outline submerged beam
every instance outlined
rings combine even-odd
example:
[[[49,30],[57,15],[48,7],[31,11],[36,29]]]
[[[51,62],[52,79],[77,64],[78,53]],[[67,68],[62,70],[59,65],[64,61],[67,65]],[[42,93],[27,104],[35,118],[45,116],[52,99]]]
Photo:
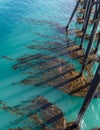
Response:
[[[78,0],[74,9],[70,18],[66,27],[66,30],[68,30],[68,28],[74,15],[79,5],[81,0]]]
[[[86,19],[88,8],[89,4],[89,0],[86,0],[84,5],[84,9],[85,9],[83,17]]]
[[[99,23],[98,24],[94,24],[94,25],[91,35],[90,40],[88,44],[87,48],[83,61],[82,68],[80,74],[81,76],[83,72],[85,68],[85,67],[87,64],[87,62],[91,49],[93,43],[95,38],[97,28]]]
[[[91,85],[86,96],[86,97],[80,110],[77,118],[75,122],[76,125],[77,123],[77,126],[80,122],[80,121],[82,118],[85,112],[91,101],[94,96],[95,93],[99,86],[100,80],[100,62],[94,77],[91,83]]]
[[[99,24],[99,22],[95,23],[94,24],[90,38],[87,48],[84,58],[81,71],[80,74],[81,76],[83,72],[85,68],[85,67],[87,64],[88,57],[90,53],[91,48],[94,41],[97,29],[97,28]],[[97,15],[96,17],[97,19],[100,14],[100,4],[99,6],[98,13],[95,15]]]
[[[84,22],[83,25],[83,29],[82,27],[83,34],[80,45],[80,47],[81,49],[85,38],[85,36],[87,29],[90,17],[92,9],[92,4],[93,0],[89,0],[88,3],[87,7],[88,5],[88,9],[86,10],[86,14],[88,14],[84,17],[86,17]]]

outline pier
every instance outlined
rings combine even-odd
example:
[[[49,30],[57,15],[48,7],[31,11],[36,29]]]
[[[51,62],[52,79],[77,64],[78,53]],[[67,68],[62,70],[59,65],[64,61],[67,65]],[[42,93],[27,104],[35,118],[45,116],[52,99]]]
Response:
[[[88,0],[86,1],[84,0],[83,8],[79,9],[84,11],[81,11],[82,15],[83,14],[82,18],[78,18],[78,21],[76,22],[82,21],[83,23],[83,25],[82,30],[79,30],[78,33],[81,33],[81,40],[79,48],[82,49],[84,42],[85,37],[86,39],[86,32],[89,25],[89,23],[91,23],[93,27],[92,26],[92,30],[89,38],[88,44],[83,58],[82,64],[82,67],[80,71],[80,75],[82,75],[84,70],[88,63],[89,55],[90,57],[93,52],[91,51],[92,45],[93,45],[95,40],[97,40],[97,42],[96,46],[93,51],[94,51],[94,54],[92,55],[96,55],[95,54],[98,50],[100,42],[100,34],[99,36],[100,30],[98,33],[97,29],[99,25],[100,9],[100,1],[96,0],[97,1],[93,0]],[[92,80],[91,81],[90,86],[87,92],[87,95],[85,97],[82,107],[81,107],[77,117],[75,121],[72,125],[65,129],[68,130],[73,130],[77,129],[82,118],[85,113],[87,108],[90,103],[96,92],[99,94],[100,84],[100,60],[99,62],[100,56],[97,61],[98,61],[98,67]],[[69,21],[66,27],[67,34],[68,32],[68,28],[72,19],[76,12],[79,6],[82,5],[81,2],[81,0],[79,0],[76,5]],[[92,17],[92,21],[91,18],[92,10],[94,10],[94,13]],[[97,36],[97,32],[98,34],[98,39]],[[98,127],[97,129],[99,129]]]
[[[0,72],[2,73],[0,79],[0,101],[1,123],[0,130],[82,130],[80,129],[89,130],[100,130],[100,122],[99,124],[100,117],[99,112],[100,104],[99,106],[100,98],[100,23],[100,0],[84,0],[68,1],[62,0],[54,1],[56,0],[48,1],[50,0],[44,1],[43,0],[35,1],[28,0],[22,1],[18,0],[11,3],[9,2],[5,4],[0,5],[2,8],[0,14],[4,11],[5,17],[1,15],[2,19],[0,23],[1,25],[4,21],[4,26],[2,25],[3,30],[4,28],[4,39],[1,35],[2,40],[0,42],[3,43],[1,46],[2,51],[0,51],[1,65]]]
[[[38,87],[40,87],[53,86],[53,87],[62,91],[67,94],[76,96],[80,97],[84,97],[84,101],[75,121],[69,122],[64,121],[60,120],[62,125],[62,122],[66,122],[65,125],[59,126],[60,125],[55,126],[58,128],[51,128],[54,130],[79,130],[79,124],[89,105],[93,97],[94,98],[100,98],[100,89],[99,85],[100,81],[100,56],[96,55],[99,49],[100,39],[100,31],[98,31],[99,24],[100,10],[100,2],[97,0],[88,0],[86,1],[78,0],[70,18],[65,29],[66,33],[66,38],[65,42],[67,42],[63,45],[59,43],[53,43],[53,46],[48,45],[48,47],[45,43],[44,46],[39,46],[37,45],[25,46],[29,49],[33,49],[46,50],[50,51],[53,55],[53,56],[45,54],[40,54],[24,56],[17,58],[17,62],[14,66],[13,64],[13,69],[15,70],[27,68],[32,68],[26,72],[22,72],[25,74],[32,74],[34,70],[34,69],[38,71],[34,76],[29,76],[25,79],[19,82],[22,84],[27,85],[34,85]],[[69,63],[69,61],[65,61],[62,57],[65,57],[63,56],[68,56],[72,58],[73,60],[77,60],[81,65],[81,69],[77,73],[74,66]],[[78,16],[76,20],[77,24],[81,24],[82,28],[80,30],[76,28],[77,29],[69,29],[70,23],[71,25],[72,20],[75,15]],[[70,35],[76,35],[76,37],[80,38],[80,42],[78,44],[74,41],[67,37]],[[94,75],[93,75],[91,70],[93,65],[96,61],[98,64],[98,66],[97,70]],[[43,125],[44,129],[45,130],[52,130],[46,126],[44,126],[43,119],[41,125],[40,124],[41,130]],[[83,48],[85,40],[87,40],[87,45],[86,49]],[[90,28],[92,28],[91,32],[87,33],[88,28],[92,27]],[[91,49],[95,41],[96,43],[95,48]],[[55,120],[51,119],[50,118],[50,123]]]

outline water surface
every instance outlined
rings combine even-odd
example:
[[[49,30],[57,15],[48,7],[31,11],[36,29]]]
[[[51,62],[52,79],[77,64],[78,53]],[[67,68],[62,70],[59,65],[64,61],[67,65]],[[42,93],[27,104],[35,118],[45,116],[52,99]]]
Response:
[[[7,106],[12,107],[20,104],[24,101],[34,98],[39,95],[43,96],[62,110],[67,120],[71,121],[75,119],[83,101],[83,98],[70,96],[54,88],[49,86],[45,87],[41,86],[40,87],[24,85],[20,84],[13,85],[12,83],[18,82],[22,80],[28,76],[28,75],[23,74],[21,69],[15,71],[12,67],[16,62],[17,58],[25,54],[35,54],[39,53],[46,54],[51,54],[48,51],[35,49],[33,50],[26,47],[28,45],[42,45],[45,43],[59,42],[66,45],[65,41],[66,37],[65,31],[61,32],[61,29],[64,28],[69,18],[75,4],[75,2],[68,0],[45,0],[47,1],[39,0],[16,0],[18,1],[10,0],[0,0],[0,55],[0,98],[1,102],[0,109],[0,130],[7,130],[10,128],[14,128],[20,126],[25,126],[25,124],[21,122],[17,123],[13,123],[16,119],[20,118],[18,116],[14,115],[8,111],[2,109],[2,103],[6,104]],[[100,116],[99,118],[100,112],[100,99],[93,99],[84,117],[81,122],[80,127],[81,125],[81,130],[89,130],[95,127],[100,126]],[[79,70],[81,66],[77,61],[70,62],[75,65],[77,70]],[[71,23],[71,28],[75,28],[75,24]],[[5,56],[10,57],[10,60],[3,57]],[[66,61],[69,60],[68,57],[64,57]],[[75,36],[71,36],[72,40]],[[75,18],[72,20],[75,21]]]

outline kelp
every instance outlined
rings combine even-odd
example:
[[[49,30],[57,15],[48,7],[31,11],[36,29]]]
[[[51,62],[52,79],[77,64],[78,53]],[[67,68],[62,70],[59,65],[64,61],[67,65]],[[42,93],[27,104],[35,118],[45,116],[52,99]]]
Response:
[[[15,69],[15,70],[19,68],[21,68],[27,66],[27,67],[32,65],[33,63],[34,67],[37,63],[38,62],[40,62],[37,60],[41,58],[42,60],[46,59],[46,56],[40,54],[36,54],[34,55],[28,55],[24,57],[23,56],[17,59],[17,64],[13,65],[13,69]]]
[[[75,71],[73,66],[67,62],[66,62],[63,60],[59,58],[57,59],[56,57],[56,60],[51,61],[50,60],[48,65],[48,62],[47,62],[39,67],[38,70],[40,69],[41,72],[34,75],[35,76],[30,76],[20,82],[21,83],[30,85],[39,86],[45,86],[45,87],[49,85],[50,86],[52,86],[61,90],[67,93],[68,93],[79,96],[85,96],[89,86],[90,78],[89,80],[87,79],[83,76],[79,76],[79,73]]]
[[[88,34],[86,34],[85,37],[86,40],[89,40],[90,39],[90,35]],[[81,38],[83,35],[83,33],[81,33],[81,36],[78,32],[77,37]],[[95,39],[97,41],[99,37],[97,32]]]
[[[47,100],[42,97],[43,96],[39,96],[34,99],[32,99],[28,101],[24,102],[24,104],[19,104],[21,105],[13,107],[9,110],[12,111],[16,108],[17,112],[16,110],[15,113],[19,119],[17,119],[17,123],[20,122],[18,123],[23,123],[27,126],[26,127],[24,126],[23,128],[19,126],[18,128],[11,128],[8,130],[29,130],[33,129],[50,130],[64,130],[69,124],[65,119],[63,114],[61,110],[55,106]],[[28,126],[27,125],[27,124],[31,124],[30,127]],[[26,125],[25,123],[26,121]],[[25,118],[26,117],[28,118]]]
[[[70,29],[66,31],[66,34],[69,35],[76,35],[76,37],[82,38],[83,34],[82,30],[74,29]],[[86,34],[85,37],[86,40],[89,40],[90,39],[90,35],[88,34]],[[99,37],[98,33],[96,33],[95,41],[96,40],[97,41]]]
[[[74,44],[72,41],[68,40],[69,44],[65,45],[63,45],[59,43],[57,47],[56,45],[51,48],[46,48],[55,55],[51,56],[46,54],[42,55],[44,54],[26,55],[24,58],[23,56],[17,59],[17,63],[12,67],[15,69],[20,69],[20,68],[24,71],[21,73],[26,74],[30,75],[26,78],[20,81],[19,83],[28,85],[41,86],[45,86],[43,87],[50,86],[51,86],[61,90],[62,91],[69,94],[77,96],[85,96],[87,92],[91,81],[93,77],[91,70],[92,65],[95,59],[95,55],[93,54],[92,53],[89,57],[88,63],[85,69],[85,70],[89,76],[87,77],[83,76],[85,75],[80,76],[78,72],[75,71],[74,66],[66,61],[62,58],[58,58],[58,57],[63,56],[71,57],[73,59],[77,59],[82,65],[84,54],[84,50],[79,48],[79,46]],[[99,94],[96,93],[96,97],[98,95],[99,97]],[[39,48],[40,47],[38,45],[37,48]],[[37,45],[33,46],[35,48],[36,46]],[[41,49],[43,47],[41,46],[40,46]],[[43,46],[44,48],[44,45]]]
[[[82,8],[78,8],[77,11],[79,13],[84,13],[85,10]],[[95,11],[96,10],[92,9],[91,13],[94,13]]]
[[[84,23],[85,19],[81,18],[77,18],[77,23],[82,24]],[[93,19],[90,19],[89,22],[89,24],[92,24],[93,23]]]
[[[74,45],[70,47],[66,50],[70,52],[71,51],[70,55],[73,57],[71,58],[78,59],[78,61],[82,64],[83,63],[84,55],[85,50],[84,49],[80,49],[78,45]],[[93,78],[93,73],[92,75],[91,69],[94,62],[94,60],[95,62],[97,57],[95,53],[93,53],[93,49],[89,56],[87,65],[86,65],[85,69],[89,76],[89,78],[93,79],[91,78]],[[77,51],[72,51],[72,50],[76,50]]]

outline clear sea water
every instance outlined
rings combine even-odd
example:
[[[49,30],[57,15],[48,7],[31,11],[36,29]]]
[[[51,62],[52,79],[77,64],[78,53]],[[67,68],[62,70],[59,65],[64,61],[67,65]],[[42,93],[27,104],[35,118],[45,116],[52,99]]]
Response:
[[[75,1],[69,0],[13,0],[0,0],[0,100],[9,106],[13,106],[17,105],[21,103],[21,101],[25,101],[35,97],[39,95],[43,96],[62,110],[66,119],[69,121],[73,121],[76,117],[81,106],[83,101],[83,98],[79,97],[70,96],[66,94],[61,91],[48,86],[46,87],[38,87],[19,84],[13,86],[12,83],[20,81],[20,80],[25,78],[26,75],[22,74],[20,70],[16,71],[12,69],[12,65],[16,62],[15,59],[25,54],[26,54],[49,53],[45,51],[44,52],[36,49],[32,50],[27,48],[26,45],[37,44],[39,45],[46,41],[51,42],[55,41],[58,42],[60,41],[54,37],[57,37],[65,39],[66,37],[65,33],[62,33],[57,30],[57,27],[65,27],[75,4]],[[91,103],[80,124],[81,128],[81,130],[90,130],[95,127],[100,127],[100,99],[93,99]],[[10,128],[14,128],[16,127],[26,125],[21,123],[17,124],[13,124],[11,123],[19,117],[15,116],[8,112],[3,110],[1,106],[0,108],[0,130],[7,130]],[[72,64],[76,64],[76,69],[79,70],[80,68],[80,64],[78,64],[75,60]],[[6,56],[11,58],[15,60],[10,61],[2,57]],[[71,28],[75,28],[75,24],[71,24]],[[45,37],[45,39],[42,35],[51,36],[49,37]],[[72,40],[75,37],[71,36]],[[72,20],[75,21],[75,18]],[[39,42],[34,42],[34,41],[38,41]],[[94,66],[94,70],[95,72],[95,68]],[[54,38],[49,38],[52,37]]]

